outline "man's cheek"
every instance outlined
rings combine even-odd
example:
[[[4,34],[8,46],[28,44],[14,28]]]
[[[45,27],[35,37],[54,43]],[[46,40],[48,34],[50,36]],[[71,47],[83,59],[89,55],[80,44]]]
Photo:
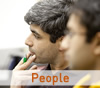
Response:
[[[83,46],[82,42],[80,41],[82,40],[78,40],[78,41],[73,42],[72,47],[72,51],[75,52],[80,52],[80,51]]]

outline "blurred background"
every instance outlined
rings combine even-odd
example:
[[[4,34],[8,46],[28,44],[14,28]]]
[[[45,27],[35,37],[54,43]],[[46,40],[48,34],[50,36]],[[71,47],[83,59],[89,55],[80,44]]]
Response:
[[[20,60],[28,51],[28,47],[24,45],[25,40],[29,34],[30,32],[29,27],[24,21],[24,17],[25,15],[28,11],[38,0],[0,0],[0,70],[12,70]],[[1,80],[0,82],[8,77],[7,74],[2,75],[4,76],[0,76],[0,80]],[[3,86],[0,86],[0,88],[3,88]]]
[[[9,65],[9,64],[12,60],[13,58],[18,56],[18,57],[22,57],[26,52],[27,54],[27,49],[28,47],[24,45],[25,40],[28,36],[30,32],[29,26],[24,22],[24,17],[25,15],[28,11],[38,0],[0,0],[0,69],[8,69]]]

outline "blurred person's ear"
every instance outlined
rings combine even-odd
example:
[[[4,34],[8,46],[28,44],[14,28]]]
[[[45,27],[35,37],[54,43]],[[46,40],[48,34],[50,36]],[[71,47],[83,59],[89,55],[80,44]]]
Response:
[[[96,56],[100,56],[100,32],[97,33],[95,38],[96,38],[95,42],[96,46],[94,52],[94,53]]]

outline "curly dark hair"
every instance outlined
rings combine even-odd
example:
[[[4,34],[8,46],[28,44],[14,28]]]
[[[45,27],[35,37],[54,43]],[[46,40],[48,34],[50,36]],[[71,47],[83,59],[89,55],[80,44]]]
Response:
[[[68,14],[70,7],[74,2],[73,0],[43,0],[39,2],[34,5],[28,12],[25,16],[24,18],[26,22],[30,25],[30,24],[34,24],[39,25],[42,30],[50,35],[50,41],[53,43],[55,43],[57,39],[61,37],[62,36],[64,36],[64,30],[66,29],[66,25],[69,17]]]
[[[81,24],[84,25],[87,29],[87,35],[86,33],[87,37],[87,42],[90,43],[98,31],[99,33],[100,31],[100,0],[79,0],[78,2],[74,4],[72,9],[71,14],[73,13],[79,15],[80,16]],[[81,16],[79,12],[80,12],[81,10],[82,14]]]

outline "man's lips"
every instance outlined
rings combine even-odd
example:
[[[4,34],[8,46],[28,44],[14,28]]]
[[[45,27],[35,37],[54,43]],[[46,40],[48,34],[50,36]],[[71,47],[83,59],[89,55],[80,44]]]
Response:
[[[27,55],[27,58],[31,58],[29,57],[33,58],[31,57],[35,55],[36,54],[30,51],[29,52]]]
[[[32,56],[36,53],[30,51],[29,50],[29,54],[31,54]]]

